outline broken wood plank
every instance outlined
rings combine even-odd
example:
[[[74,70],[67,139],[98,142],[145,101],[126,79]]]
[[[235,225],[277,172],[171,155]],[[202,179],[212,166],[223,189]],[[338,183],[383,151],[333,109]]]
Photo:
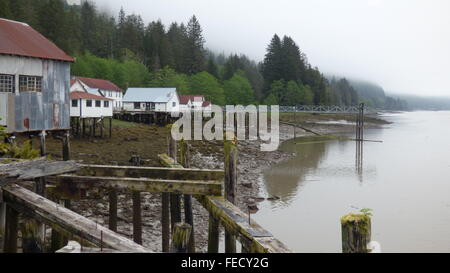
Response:
[[[28,180],[32,180],[38,178],[49,176],[73,172],[80,168],[78,164],[74,161],[49,161],[44,158],[39,158],[39,159],[20,162],[8,164],[0,165],[0,186],[19,180],[23,181]]]
[[[99,187],[132,190],[142,192],[164,193],[169,193],[211,195],[221,195],[222,185],[220,181],[204,181],[182,180],[168,180],[144,178],[132,178],[110,177],[81,176],[71,175],[60,175],[53,177],[47,177],[48,181],[58,183],[57,188],[61,185],[61,188],[80,189],[90,189],[95,187]]]
[[[45,223],[52,228],[57,230],[69,238],[76,238],[84,242],[89,242],[94,245],[117,250],[129,252],[151,252],[151,251],[136,243],[76,213],[57,204],[15,184],[3,187],[4,198],[7,203],[12,205],[16,209],[24,214],[29,215]]]
[[[287,253],[291,252],[284,244],[272,236],[272,234],[267,231],[252,219],[249,224],[248,215],[243,212],[237,207],[222,197],[202,196],[196,196],[196,199],[211,213],[213,217],[219,220],[222,225],[227,231],[236,236],[239,241],[252,253]]]
[[[155,178],[171,180],[221,180],[224,178],[224,174],[223,170],[193,169],[178,169],[158,167],[146,167],[124,166],[91,165],[86,165],[82,164],[80,169],[76,172],[77,175],[92,176],[124,177],[137,178]]]

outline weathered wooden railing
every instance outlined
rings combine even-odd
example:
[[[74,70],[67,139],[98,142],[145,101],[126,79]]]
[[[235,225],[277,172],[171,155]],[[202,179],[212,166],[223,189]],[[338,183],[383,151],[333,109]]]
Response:
[[[237,239],[242,244],[243,252],[258,253],[286,253],[291,252],[282,242],[277,239],[270,233],[253,220],[249,220],[248,215],[241,210],[223,196],[199,195],[194,196],[200,204],[210,213],[208,243],[208,252],[216,254],[219,250],[219,224],[221,224],[232,239]],[[184,167],[166,154],[161,154],[159,158],[162,165],[168,167],[176,169],[181,169]],[[232,162],[225,162],[226,169],[225,176],[230,175],[232,176],[236,174],[236,157],[227,154],[224,159]],[[225,153],[233,152],[237,144],[234,142],[225,142]],[[225,248],[226,252],[235,252],[236,250],[230,238],[224,243],[232,245]],[[226,177],[224,178],[232,183],[237,181]]]

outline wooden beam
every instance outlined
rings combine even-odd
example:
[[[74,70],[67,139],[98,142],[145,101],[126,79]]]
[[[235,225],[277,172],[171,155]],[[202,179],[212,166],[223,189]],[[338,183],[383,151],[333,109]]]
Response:
[[[45,158],[40,158],[38,159],[25,161],[8,164],[0,165],[0,186],[10,183],[17,180],[30,180],[38,178],[72,172],[76,171],[80,168],[78,164],[74,161],[49,161]]]
[[[267,231],[254,221],[251,219],[249,225],[248,215],[243,212],[237,207],[222,197],[202,196],[196,196],[196,198],[210,213],[214,218],[218,219],[227,231],[236,236],[239,241],[252,253],[287,253],[291,252],[284,244],[275,238]]]
[[[211,220],[211,218],[214,218],[222,224],[226,230],[237,236],[237,238],[245,247],[250,253],[289,253],[291,252],[282,242],[275,238],[267,231],[260,226],[255,221],[251,220],[249,222],[247,214],[243,212],[237,207],[222,197],[201,195],[195,195],[195,198],[201,203],[203,207],[209,211],[210,215],[210,229],[217,230],[217,222]],[[218,233],[213,235],[210,231],[209,243],[208,248],[210,252],[216,252],[218,244],[217,239]],[[163,162],[167,160],[167,156],[159,155],[159,160]],[[170,165],[170,157],[168,162],[164,165]]]
[[[70,210],[65,208],[26,189],[14,184],[3,188],[4,198],[7,203],[23,213],[36,218],[62,233],[67,237],[78,238],[96,245],[121,251],[132,252],[151,252],[151,251],[116,233]]]
[[[176,169],[164,167],[146,167],[124,166],[91,165],[80,165],[81,168],[76,172],[77,175],[92,176],[122,177],[139,178],[154,178],[172,180],[221,180],[224,178],[224,174],[223,170],[193,169]]]
[[[110,177],[80,176],[70,175],[61,175],[47,178],[48,182],[57,182],[61,188],[78,189],[88,189],[96,187],[100,187],[132,190],[142,192],[167,193],[211,195],[221,195],[222,185],[220,181],[204,181],[182,180],[167,180],[144,178],[132,178]]]

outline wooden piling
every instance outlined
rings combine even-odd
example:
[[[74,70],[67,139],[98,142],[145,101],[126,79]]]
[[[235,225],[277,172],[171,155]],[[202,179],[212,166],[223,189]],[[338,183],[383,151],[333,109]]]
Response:
[[[22,224],[21,222],[20,228],[22,237],[22,252],[25,253],[42,253],[43,251],[42,246],[43,246],[42,242],[40,242],[38,225],[36,221],[32,219],[25,219]]]
[[[213,216],[210,212],[209,216],[209,220],[208,237],[208,253],[218,253],[219,251],[219,221],[213,217]]]
[[[53,253],[64,247],[66,244],[67,246],[68,238],[63,236],[63,234],[58,231],[57,230],[52,228],[51,233],[51,239],[50,248],[50,252]],[[65,207],[65,203],[64,200],[59,200],[59,205],[62,209],[63,208]]]
[[[177,222],[181,222],[181,202],[180,198],[181,198],[180,194],[170,194],[170,209],[171,221],[172,231],[174,226]],[[167,125],[168,130],[169,128],[168,143],[168,154],[170,157],[174,159],[175,163],[177,162],[177,144],[176,140],[172,137],[170,130],[171,130],[173,125],[169,124],[171,125]]]
[[[371,219],[369,215],[363,214],[349,214],[341,218],[342,240],[342,249],[343,253],[368,253],[367,245],[371,240]]]
[[[0,236],[3,238],[5,233],[6,213],[6,203],[0,201]],[[0,245],[0,246],[3,250],[3,245]],[[0,194],[2,194],[2,192],[0,189]],[[0,200],[2,199],[2,196],[0,196]]]
[[[189,224],[185,223],[176,223],[173,228],[173,232],[171,248],[171,252],[174,253],[188,253],[188,247],[191,231],[191,227]]]
[[[17,253],[17,249],[18,227],[18,216],[19,216],[18,212],[9,205],[7,203],[6,208],[6,223],[5,228],[4,249],[4,253]]]
[[[237,148],[237,139],[233,134],[233,140],[228,140],[226,135],[224,142],[224,164],[225,178],[224,185],[225,191],[224,193],[227,200],[235,205],[236,192],[237,182],[237,159],[238,155]],[[225,234],[225,253],[236,253],[236,240],[235,236],[230,233],[226,231]]]
[[[66,131],[64,134],[64,136],[62,138],[62,145],[63,145],[62,149],[63,161],[69,161],[70,159],[70,131]]]
[[[169,208],[170,202],[170,194],[168,193],[162,193],[162,217],[161,221],[162,229],[162,251],[165,252],[169,252],[170,248],[170,206]]]
[[[117,232],[117,190],[115,189],[111,189],[109,192],[109,229],[115,232]]]
[[[191,231],[191,235],[189,241],[188,249],[189,253],[194,253],[195,251],[195,243],[194,228],[194,224],[192,208],[192,196],[190,195],[186,195],[185,193],[184,198],[184,208],[185,222],[190,225],[191,225],[192,230]],[[190,148],[187,142],[184,139],[180,141],[180,161],[184,168],[190,168]]]
[[[141,196],[140,192],[136,191],[132,192],[133,214],[133,238],[134,242],[135,242],[142,245],[142,219],[141,200]],[[140,166],[141,164],[141,158],[138,156],[133,156],[131,160],[134,166]]]

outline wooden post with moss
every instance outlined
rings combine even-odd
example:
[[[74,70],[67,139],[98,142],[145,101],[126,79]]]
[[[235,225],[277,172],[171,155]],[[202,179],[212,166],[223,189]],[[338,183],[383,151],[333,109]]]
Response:
[[[184,198],[184,208],[185,222],[191,225],[191,235],[189,240],[188,251],[190,253],[194,253],[195,251],[195,244],[194,227],[194,223],[192,207],[192,196],[190,195],[186,195],[185,193]],[[184,168],[190,168],[190,146],[184,139],[180,141],[180,161]]]
[[[212,213],[210,213],[209,215],[209,219],[208,238],[208,253],[218,253],[219,251],[219,221],[213,217]]]
[[[349,214],[341,218],[342,240],[342,249],[343,253],[368,253],[367,245],[371,242],[371,219],[370,214]]]
[[[224,169],[225,175],[224,186],[225,190],[224,193],[227,200],[233,204],[235,204],[236,198],[237,176],[237,162],[238,156],[237,145],[237,141],[236,136],[226,134],[224,141]],[[227,231],[225,233],[225,253],[236,253],[236,239],[234,235]]]
[[[174,253],[188,253],[188,246],[191,235],[191,232],[192,228],[189,224],[185,223],[176,223],[173,228],[173,232],[171,248],[171,252]]]
[[[180,201],[181,195],[179,194],[172,194],[174,193],[170,194],[170,214],[172,230],[173,232],[173,228],[176,223],[181,222],[181,199]],[[177,144],[176,140],[172,138],[171,132],[172,126],[174,125],[170,124],[166,126],[169,130],[168,139],[168,155],[173,159],[176,164],[177,161]]]

